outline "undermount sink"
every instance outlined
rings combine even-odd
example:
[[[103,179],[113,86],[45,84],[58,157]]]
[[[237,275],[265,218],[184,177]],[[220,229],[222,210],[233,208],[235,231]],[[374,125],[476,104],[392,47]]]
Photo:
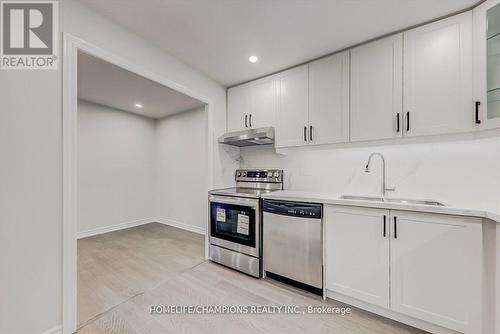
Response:
[[[438,201],[430,200],[407,199],[395,198],[388,198],[376,197],[364,196],[346,195],[342,195],[339,199],[352,200],[367,201],[386,202],[393,203],[421,205],[438,206],[444,206],[446,205]]]
[[[385,198],[384,200],[385,202],[389,202],[405,204],[427,205],[434,206],[445,206],[445,204],[441,202],[432,200],[425,200],[407,199],[389,198]]]
[[[384,199],[380,197],[359,196],[353,195],[343,195],[339,197],[341,198],[340,199],[350,200],[354,200],[371,201],[377,201],[381,202],[385,200]]]

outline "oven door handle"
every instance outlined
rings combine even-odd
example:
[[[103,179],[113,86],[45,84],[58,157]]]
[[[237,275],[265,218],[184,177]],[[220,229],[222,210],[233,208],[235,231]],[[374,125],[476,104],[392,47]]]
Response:
[[[259,200],[250,198],[240,197],[221,196],[215,195],[210,195],[209,198],[210,203],[216,203],[245,206],[257,209],[259,206]]]

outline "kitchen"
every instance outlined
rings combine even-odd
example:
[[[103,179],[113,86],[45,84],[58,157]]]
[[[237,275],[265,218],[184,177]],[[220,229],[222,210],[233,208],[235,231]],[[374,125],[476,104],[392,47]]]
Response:
[[[334,299],[434,333],[450,330],[466,333],[493,332],[490,321],[496,318],[487,312],[495,302],[492,293],[495,288],[494,263],[480,264],[498,252],[488,233],[496,228],[498,182],[493,183],[489,190],[476,184],[457,189],[450,178],[450,173],[477,181],[498,165],[486,159],[481,163],[463,160],[468,137],[495,126],[495,42],[494,19],[498,10],[485,3],[475,9],[370,42],[267,77],[228,89],[228,131],[219,142],[242,147],[242,167],[265,166],[284,169],[276,173],[246,169],[241,170],[257,188],[277,175],[288,178],[283,192],[264,186],[262,209],[262,272],[259,276],[270,276]],[[212,219],[210,255],[213,261],[253,274],[253,254],[219,243],[215,223],[226,223],[223,215]],[[240,199],[250,196],[238,192],[253,187],[241,181],[237,170],[237,187],[230,196]],[[493,144],[492,151],[498,150],[497,144],[488,138],[476,140],[476,151]],[[212,210],[224,210],[217,205],[223,192],[215,190],[211,198]],[[268,143],[274,139],[276,151],[250,146]],[[330,145],[330,150],[321,148],[313,152],[306,152],[311,145]],[[345,166],[348,155],[356,156],[358,165]],[[473,30],[472,25],[484,24],[487,19],[488,29]],[[447,142],[436,136],[448,136],[463,133]],[[378,180],[378,185],[367,186],[362,183]],[[398,170],[391,166],[401,155]],[[478,192],[465,199],[464,192]],[[272,126],[273,132],[258,128]],[[365,156],[364,164],[358,161],[361,154]],[[425,138],[407,143],[406,139]],[[377,176],[368,174],[375,169]],[[473,87],[473,82],[484,83]]]
[[[6,93],[1,143],[25,134],[6,150],[5,203],[2,222],[2,261],[14,268],[3,275],[0,333],[111,333],[118,328],[130,332],[169,332],[218,333],[222,332],[443,333],[500,333],[500,114],[496,97],[498,85],[497,38],[500,25],[500,1],[384,2],[377,6],[366,1],[301,2],[240,4],[223,1],[185,4],[145,2],[143,7],[128,1],[125,7],[114,1],[66,0],[59,2],[63,61],[60,71],[1,71],[0,83]],[[150,287],[138,287],[124,300],[114,303],[77,328],[76,262],[81,260],[76,234],[77,190],[92,181],[75,182],[79,174],[74,159],[79,149],[73,140],[81,123],[76,117],[76,55],[84,51],[202,102],[207,129],[196,133],[206,139],[206,156],[189,165],[172,158],[188,152],[189,130],[185,125],[173,124],[159,142],[169,144],[174,154],[150,158],[156,172],[167,170],[160,186],[166,195],[148,194],[150,201],[164,206],[163,216],[177,215],[177,223],[152,214],[147,223],[161,223],[146,233],[151,239],[136,246],[150,255],[149,245],[167,245],[158,249],[176,269]],[[224,38],[229,47],[221,48],[213,30],[229,26],[237,19],[252,21],[262,13],[274,14],[261,22],[274,28],[295,31],[278,43],[275,35],[270,42],[262,32],[244,35],[268,45],[240,50]],[[196,195],[175,203],[182,190],[173,190],[174,181],[186,180],[187,168],[200,176]],[[21,298],[34,305],[48,304],[28,323],[18,310]],[[124,226],[122,230],[101,230],[104,239],[127,233],[137,240],[136,227]],[[29,85],[42,89],[20,102],[15,89]],[[295,18],[302,12],[309,23],[284,28],[285,14]],[[221,49],[216,55],[185,47],[185,40],[198,41],[206,50]],[[358,32],[345,20],[358,14],[368,21]],[[336,43],[325,46],[309,38],[307,29]],[[191,260],[181,267],[173,255],[194,251]],[[162,36],[149,29],[141,16],[153,26],[168,25]],[[224,25],[217,25],[217,10],[232,18]],[[344,25],[352,30],[344,36],[330,33]],[[19,277],[39,277],[39,286],[30,285]],[[105,243],[97,248],[96,258],[110,253]],[[228,306],[220,312],[195,307]],[[213,18],[210,27],[202,25],[201,17]],[[176,130],[185,135],[185,141],[171,137]],[[195,216],[196,229],[182,219]],[[82,240],[93,242],[98,235],[87,234]],[[33,111],[38,106],[47,111],[43,117]],[[16,118],[6,110],[22,110]],[[334,314],[321,313],[328,307]]]

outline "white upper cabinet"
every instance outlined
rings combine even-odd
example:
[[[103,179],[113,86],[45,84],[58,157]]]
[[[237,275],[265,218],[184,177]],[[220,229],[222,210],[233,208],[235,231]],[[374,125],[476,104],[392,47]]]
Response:
[[[309,66],[309,143],[314,144],[323,144],[349,142],[349,52],[347,51],[310,63]]]
[[[343,52],[278,74],[278,98],[276,140],[276,147],[280,148],[313,144],[321,144],[349,142],[349,56],[348,52]]]
[[[278,99],[277,122],[275,138],[275,146],[279,148],[297,146],[307,144],[309,136],[308,121],[308,65],[303,65],[278,74],[279,95]]]
[[[351,141],[361,141],[393,138],[402,136],[402,85],[403,37],[401,33],[355,48],[351,50],[351,81],[350,102],[351,118],[350,127]]]
[[[250,90],[248,85],[240,85],[227,90],[227,130],[228,132],[244,130],[244,129],[248,128],[248,116],[251,112],[251,99]]]
[[[392,218],[391,253],[391,308],[398,312],[464,333],[481,333],[481,306],[482,232],[481,219],[475,218],[409,212],[405,211],[391,211]]]
[[[404,125],[405,135],[414,136],[453,133],[469,131],[473,129],[474,118],[472,94],[472,12],[467,12],[413,29],[404,33]]]
[[[325,243],[326,289],[364,301],[382,307],[389,308],[389,211],[380,209],[358,208],[352,208],[336,206],[327,206],[325,228]]]
[[[274,126],[275,124],[277,101],[277,76],[270,76],[250,83],[251,88],[251,111],[249,117],[249,123],[250,127],[255,128]]]
[[[228,89],[227,94],[227,101],[228,105],[227,109],[228,129],[229,132],[262,127],[274,126],[275,122],[277,101],[277,76],[271,76]]]
[[[390,139],[404,137],[470,132],[476,128],[500,127],[500,0],[488,0],[473,10],[456,15],[397,34],[270,76],[245,84],[228,89],[228,131],[275,126],[275,144],[277,148]],[[473,14],[474,18],[474,96],[478,104],[473,101]]]
[[[500,127],[500,0],[487,0],[473,10],[474,69],[474,99],[476,111],[475,123],[478,128],[487,128]]]

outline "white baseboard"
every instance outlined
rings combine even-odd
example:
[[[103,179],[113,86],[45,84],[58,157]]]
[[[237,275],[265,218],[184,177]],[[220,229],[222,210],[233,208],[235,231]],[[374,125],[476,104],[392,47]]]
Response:
[[[42,334],[62,334],[62,325],[57,325],[59,326],[56,326],[50,329],[43,332]]]
[[[156,222],[175,227],[189,231],[199,234],[204,235],[206,234],[205,229],[200,227],[187,224],[172,219],[166,218],[164,218],[156,217],[152,219]]]
[[[330,290],[326,290],[327,297],[350,305],[364,310],[402,323],[434,334],[459,334],[459,332],[426,322],[394,311],[359,300]]]
[[[133,227],[150,223],[157,222],[155,218],[144,218],[146,219],[141,219],[114,225],[87,230],[83,231],[77,233],[77,239],[93,236],[106,233],[124,229]]]
[[[104,227],[101,227],[84,231],[78,232],[77,235],[77,239],[79,239],[102,234],[138,226],[155,222],[175,227],[189,231],[199,234],[205,235],[205,229],[180,222],[172,219],[156,217],[151,217],[153,218],[148,218],[136,220]]]

